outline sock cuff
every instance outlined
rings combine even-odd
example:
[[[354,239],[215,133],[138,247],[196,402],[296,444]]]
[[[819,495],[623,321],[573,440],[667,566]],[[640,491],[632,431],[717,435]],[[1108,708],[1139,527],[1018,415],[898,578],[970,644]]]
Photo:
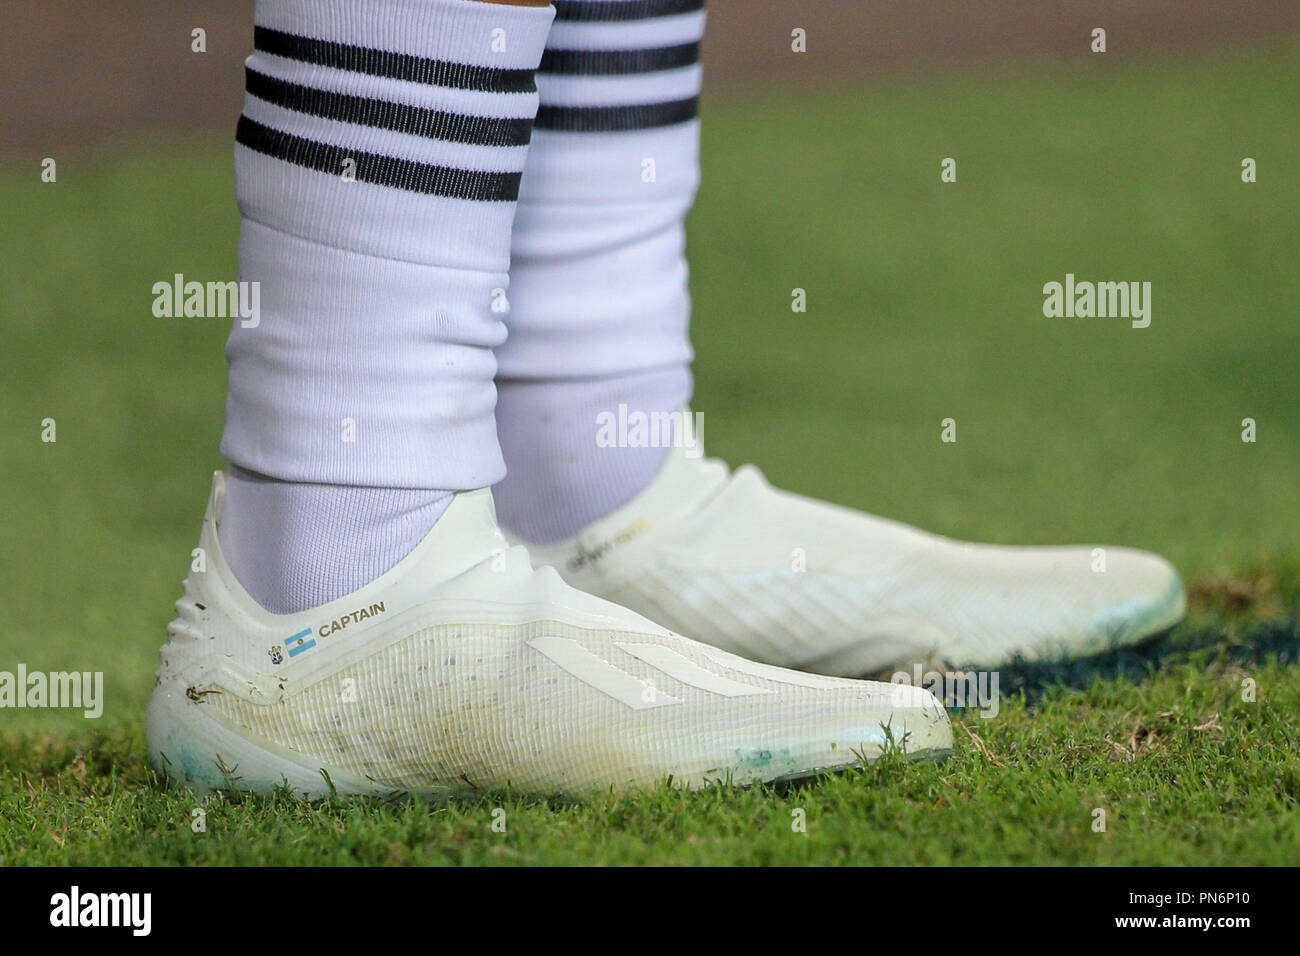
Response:
[[[419,263],[503,271],[509,260],[508,236],[538,103],[534,76],[555,11],[550,7],[527,7],[470,0],[258,0],[253,53],[246,61],[247,96],[236,134],[236,185],[241,213],[247,219],[282,232],[349,251]]]
[[[235,323],[227,348],[231,382],[222,450],[234,464],[287,481],[397,488],[473,489],[493,484],[504,471],[494,432],[493,348],[501,343],[512,220],[538,100],[534,75],[555,10],[468,0],[257,0],[253,52],[247,61],[247,94],[235,146],[236,191],[242,216],[241,276],[261,289],[262,321],[254,327]]]
[[[706,22],[703,0],[570,0],[560,4],[537,75],[540,102],[532,151],[521,184],[521,203],[656,203],[680,198],[689,203],[698,185],[699,99],[703,75],[698,56]]]
[[[532,72],[537,67],[555,12],[554,7],[491,3],[480,0],[257,0],[255,11],[255,42],[258,50],[311,63],[413,82],[499,92],[532,92]]]
[[[706,24],[703,3],[698,0],[574,0],[560,4],[537,75],[541,103],[536,124],[539,130],[597,134],[659,129],[690,122],[697,116],[701,83],[700,46]]]
[[[522,179],[513,239],[511,335],[497,353],[501,376],[522,379],[607,376],[687,364],[691,357],[686,331],[689,317],[683,222],[699,183],[699,122],[695,115],[701,81],[698,53],[706,21],[702,3],[689,0],[573,0],[560,4],[537,78],[541,105],[527,167]]]
[[[495,361],[493,350],[506,337],[501,315],[490,308],[495,286],[504,291],[506,275],[438,268],[364,256],[297,239],[246,221],[240,233],[241,277],[260,283],[260,323],[248,329],[234,322],[227,346],[231,380],[221,452],[234,465],[284,481],[376,487],[469,490],[494,484],[505,473],[493,423]]]

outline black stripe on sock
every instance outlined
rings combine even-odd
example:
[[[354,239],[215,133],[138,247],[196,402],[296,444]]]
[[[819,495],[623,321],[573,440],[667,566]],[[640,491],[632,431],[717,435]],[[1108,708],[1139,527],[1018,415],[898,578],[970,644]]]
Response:
[[[700,42],[693,42],[669,47],[629,50],[584,50],[548,49],[544,52],[539,69],[541,73],[566,75],[623,75],[645,73],[689,66],[699,62]]]
[[[351,159],[356,163],[355,178],[360,181],[426,194],[481,201],[516,201],[518,194],[521,173],[484,172],[450,168],[348,149],[292,135],[263,125],[242,115],[237,126],[236,141],[248,148],[268,156],[321,172],[337,175],[343,174],[345,159]]]
[[[451,88],[500,93],[527,93],[535,90],[532,70],[474,66],[306,37],[257,26],[254,31],[254,46],[257,51],[303,62],[371,75]]]
[[[600,22],[623,21],[647,19],[697,11],[704,7],[704,0],[554,0],[557,21],[584,22]]]
[[[509,119],[469,116],[318,89],[284,81],[246,67],[246,88],[249,94],[274,105],[319,117],[439,140],[487,146],[525,146],[530,140],[533,119]]]
[[[622,132],[666,126],[694,119],[698,114],[698,96],[683,100],[656,104],[608,107],[573,107],[541,106],[535,124],[537,128],[568,132]]]

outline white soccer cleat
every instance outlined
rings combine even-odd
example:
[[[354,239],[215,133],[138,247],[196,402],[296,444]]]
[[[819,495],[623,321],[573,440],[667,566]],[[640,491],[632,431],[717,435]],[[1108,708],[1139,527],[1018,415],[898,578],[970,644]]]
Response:
[[[694,789],[716,781],[740,784],[800,777],[872,759],[891,747],[916,756],[944,754],[953,745],[948,717],[936,698],[919,688],[812,676],[758,664],[676,635],[632,612],[567,586],[551,568],[532,569],[525,548],[509,547],[498,528],[488,490],[458,494],[424,541],[390,572],[348,597],[299,614],[271,615],[247,595],[223,559],[216,530],[224,497],[224,478],[218,472],[200,540],[207,569],[191,571],[170,630],[146,723],[150,761],[161,774],[197,788],[266,791],[285,783],[298,795],[440,795],[502,789],[538,794],[571,793],[652,784],[667,779]]]
[[[1174,625],[1184,615],[1185,593],[1175,569],[1157,555],[1121,548],[992,546],[958,542],[870,515],[775,489],[753,465],[730,472],[724,462],[700,457],[697,448],[672,448],[660,473],[636,499],[568,541],[548,547],[530,546],[534,562],[554,565],[571,585],[615,602],[696,639],[753,660],[822,674],[854,677],[926,665],[991,669],[1020,657],[1029,660],[1085,655],[1132,643]]]

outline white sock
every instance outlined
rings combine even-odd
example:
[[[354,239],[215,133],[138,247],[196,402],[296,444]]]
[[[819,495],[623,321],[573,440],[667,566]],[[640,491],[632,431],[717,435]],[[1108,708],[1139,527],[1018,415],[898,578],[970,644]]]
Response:
[[[666,447],[602,447],[593,439],[596,418],[602,411],[613,410],[631,394],[643,405],[675,412],[683,406],[683,393],[689,393],[689,373],[677,367],[624,376],[554,381],[518,381],[501,388],[498,403],[499,440],[513,466],[493,492],[501,525],[520,538],[541,545],[563,540],[621,506],[652,480],[663,463]]]
[[[449,492],[492,485],[504,472],[494,427],[494,348],[505,337],[501,318],[515,200],[538,101],[533,78],[554,10],[454,0],[257,0],[254,54],[247,61],[248,90],[235,148],[236,188],[241,214],[240,279],[260,283],[260,321],[253,327],[236,321],[228,343],[230,387],[222,452],[243,473],[228,502],[222,544],[240,581],[266,606],[296,611],[348,593],[395,564],[433,525]]]
[[[502,525],[524,539],[546,544],[566,537],[632,499],[653,478],[667,450],[598,448],[596,415],[626,405],[631,412],[675,412],[691,397],[689,318],[684,222],[698,184],[698,50],[706,19],[701,0],[575,0],[560,3],[537,78],[542,103],[521,189],[512,245],[510,335],[498,351],[498,431],[509,473],[494,490]]]
[[[220,545],[228,560],[237,554],[236,574],[254,599],[272,613],[292,613],[332,601],[380,577],[423,540],[452,499],[452,493],[417,489],[366,488],[279,481],[231,467],[226,484],[225,508],[219,527]]]

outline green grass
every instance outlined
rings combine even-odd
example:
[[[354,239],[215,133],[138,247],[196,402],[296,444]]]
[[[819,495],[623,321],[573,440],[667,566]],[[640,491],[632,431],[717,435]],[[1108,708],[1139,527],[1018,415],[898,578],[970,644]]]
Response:
[[[40,184],[37,167],[0,174],[8,227],[0,237],[4,504],[0,549],[0,670],[103,670],[108,704],[97,722],[54,711],[0,711],[0,855],[5,863],[1284,863],[1300,859],[1300,676],[1293,661],[1300,599],[1300,415],[1299,273],[1294,267],[1300,187],[1293,165],[1300,119],[1289,105],[1300,71],[1293,47],[1234,58],[1116,70],[1015,71],[977,81],[935,81],[711,105],[706,114],[705,186],[691,224],[697,391],[711,453],[761,463],[777,483],[958,536],[1008,542],[1116,541],[1165,552],[1193,583],[1194,615],[1147,674],[1063,673],[1076,687],[1034,685],[991,720],[961,715],[955,756],[942,766],[893,762],[798,786],[684,795],[666,790],[574,805],[488,797],[470,804],[346,807],[219,797],[206,801],[207,832],[190,831],[194,796],[154,788],[143,757],[142,716],[165,627],[193,547],[223,419],[225,322],[154,319],[150,286],[178,271],[203,280],[234,277],[237,235],[228,146],[153,149],[93,164],[61,161],[57,184]],[[1122,320],[1043,318],[1041,288],[1064,276],[1153,282],[1153,324],[1137,331]],[[1258,160],[1259,183],[1240,183],[1243,156]],[[939,162],[957,158],[958,183],[940,184]],[[791,288],[807,289],[808,313],[790,312]],[[939,442],[940,420],[957,420],[958,443]],[[1242,418],[1258,421],[1258,443],[1240,441]],[[40,442],[43,418],[57,419],[57,443]],[[807,835],[791,831],[792,808],[806,810]],[[1108,811],[1106,833],[1091,830],[1095,807]],[[506,809],[506,833],[490,828],[496,806]],[[1244,678],[1256,680],[1258,700],[1242,700]]]

